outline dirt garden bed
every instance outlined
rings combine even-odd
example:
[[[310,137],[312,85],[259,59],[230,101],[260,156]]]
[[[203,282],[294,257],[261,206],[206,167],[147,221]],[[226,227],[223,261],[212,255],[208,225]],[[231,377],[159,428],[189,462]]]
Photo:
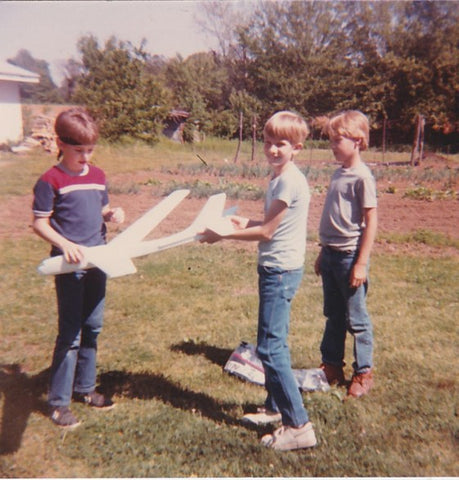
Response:
[[[379,231],[380,237],[375,248],[380,249],[398,250],[404,247],[384,241],[388,234],[408,234],[421,230],[442,234],[459,241],[459,212],[457,200],[450,199],[429,201],[404,198],[403,194],[407,186],[399,182],[394,187],[394,193],[387,193],[387,185],[378,183],[379,197]],[[31,225],[31,210],[32,194],[24,196],[6,198],[0,210],[0,238],[18,238],[32,234]],[[115,193],[110,194],[110,201],[112,206],[122,206],[126,212],[126,224],[130,224],[161,199],[153,195],[151,185],[140,186],[135,194]],[[182,202],[181,206],[155,229],[153,236],[161,236],[180,230],[189,224],[205,202],[205,199],[187,198]],[[173,180],[178,183],[187,181],[192,182],[197,178],[164,173],[139,172],[135,174],[114,176],[111,180],[114,185],[142,184],[145,180],[153,178],[159,179],[164,185]],[[263,209],[262,201],[228,199],[227,206],[237,205],[241,215],[257,218],[261,217]],[[308,228],[311,233],[316,233],[326,193],[314,193],[311,200]],[[419,247],[434,253],[440,249],[415,245],[405,246],[407,252],[419,253]],[[110,224],[110,235],[114,235],[121,227]],[[454,248],[441,249],[442,253],[459,254]],[[255,180],[263,186],[267,180]]]

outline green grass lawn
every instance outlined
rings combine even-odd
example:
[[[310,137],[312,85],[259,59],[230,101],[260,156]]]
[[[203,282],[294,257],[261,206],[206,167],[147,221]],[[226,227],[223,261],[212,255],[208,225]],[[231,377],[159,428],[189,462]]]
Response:
[[[45,415],[47,370],[54,342],[56,323],[55,295],[52,278],[38,276],[34,271],[44,252],[43,242],[32,237],[19,242],[1,242],[2,324],[0,351],[3,366],[0,377],[2,415],[0,473],[4,477],[69,477],[304,476],[457,476],[457,351],[458,261],[452,258],[433,259],[380,254],[373,257],[369,306],[375,326],[376,387],[367,398],[343,402],[345,389],[333,387],[330,392],[304,394],[304,401],[317,431],[319,445],[314,450],[278,453],[258,445],[267,428],[247,428],[239,423],[240,416],[264,401],[264,389],[223,373],[223,364],[241,340],[255,342],[257,305],[255,253],[221,245],[183,247],[137,260],[138,274],[109,281],[105,326],[100,338],[98,364],[101,389],[114,395],[118,408],[102,413],[78,404],[73,409],[84,423],[75,431],[63,433]],[[313,368],[320,362],[319,345],[323,327],[321,284],[312,271],[312,246],[303,283],[293,305],[290,343],[294,368]],[[348,342],[347,365],[352,364],[352,343]]]
[[[361,400],[343,401],[346,389],[334,387],[327,393],[304,393],[304,401],[317,432],[318,446],[313,450],[278,453],[260,446],[259,439],[269,429],[243,426],[239,420],[242,414],[264,403],[264,389],[223,373],[225,361],[242,340],[255,343],[257,315],[256,250],[226,244],[185,246],[135,260],[139,273],[109,281],[104,329],[100,337],[98,360],[99,385],[104,392],[113,395],[117,408],[105,413],[77,404],[72,408],[83,424],[73,432],[62,432],[46,416],[46,395],[48,372],[56,331],[56,308],[53,278],[38,276],[36,267],[49,249],[41,239],[25,232],[21,239],[0,239],[0,454],[0,477],[212,477],[457,476],[458,421],[457,416],[457,315],[459,300],[459,262],[457,254],[428,257],[415,253],[423,239],[410,236],[390,240],[410,245],[414,254],[380,253],[372,255],[371,282],[368,303],[375,330],[375,389]],[[294,368],[313,368],[320,363],[319,348],[323,327],[321,280],[312,273],[317,247],[309,242],[304,281],[293,303],[289,340]],[[158,169],[168,164],[196,163],[196,152],[211,163],[231,154],[229,145],[209,145],[208,149],[167,144],[158,150],[136,145],[122,149],[101,145],[100,162],[109,175],[138,170]],[[38,175],[54,161],[48,156],[33,154],[22,158],[20,172],[15,165],[3,167],[0,182],[0,198],[29,193]],[[446,252],[458,247],[429,231],[422,235]],[[346,375],[351,376],[352,339],[347,340]]]

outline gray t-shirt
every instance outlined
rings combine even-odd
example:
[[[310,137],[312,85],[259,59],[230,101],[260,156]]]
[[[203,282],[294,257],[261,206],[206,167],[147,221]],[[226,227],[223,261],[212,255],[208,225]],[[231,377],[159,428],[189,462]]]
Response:
[[[277,267],[287,271],[303,267],[305,256],[308,210],[310,199],[310,192],[306,178],[294,163],[290,162],[287,169],[279,176],[272,179],[269,185],[265,201],[265,214],[269,209],[273,200],[282,200],[287,206],[287,210],[284,216],[270,241],[259,242],[258,251],[258,264],[264,266]]]
[[[365,226],[363,213],[365,208],[377,207],[376,186],[374,178],[369,168],[361,161],[357,166],[350,168],[339,167],[334,173],[331,179],[322,214],[319,230],[320,239],[322,246],[330,246],[340,250],[355,250],[359,247],[363,230]]]

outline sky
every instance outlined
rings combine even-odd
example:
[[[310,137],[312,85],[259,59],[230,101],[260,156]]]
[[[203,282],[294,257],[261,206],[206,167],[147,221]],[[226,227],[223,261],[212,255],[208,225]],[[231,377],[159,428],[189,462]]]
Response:
[[[27,49],[35,59],[48,61],[53,81],[60,83],[63,62],[70,58],[79,59],[76,42],[83,36],[91,34],[98,38],[100,48],[112,34],[119,40],[131,42],[138,47],[143,37],[147,40],[145,48],[148,53],[173,57],[178,53],[185,58],[191,54],[200,51],[206,51],[217,46],[216,39],[203,32],[195,20],[202,12],[202,6],[198,0],[90,1],[74,1],[70,0],[52,1],[10,1],[0,0],[0,60],[4,61],[15,56],[20,49]]]

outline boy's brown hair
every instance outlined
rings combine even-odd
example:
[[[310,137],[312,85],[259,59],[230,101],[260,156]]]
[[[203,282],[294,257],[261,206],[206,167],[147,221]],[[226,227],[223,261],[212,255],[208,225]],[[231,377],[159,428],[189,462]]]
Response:
[[[360,150],[366,150],[369,145],[369,122],[367,117],[361,112],[357,110],[347,110],[331,118],[325,126],[324,131],[331,138],[338,136],[342,136],[360,141]]]
[[[269,118],[264,127],[263,134],[274,138],[288,140],[293,145],[299,144],[304,142],[309,134],[309,129],[304,119],[299,115],[293,112],[287,111],[279,111]]]
[[[55,131],[60,140],[65,143],[71,145],[93,145],[97,142],[99,135],[99,130],[96,122],[84,108],[76,107],[64,111],[59,114],[55,121]]]

